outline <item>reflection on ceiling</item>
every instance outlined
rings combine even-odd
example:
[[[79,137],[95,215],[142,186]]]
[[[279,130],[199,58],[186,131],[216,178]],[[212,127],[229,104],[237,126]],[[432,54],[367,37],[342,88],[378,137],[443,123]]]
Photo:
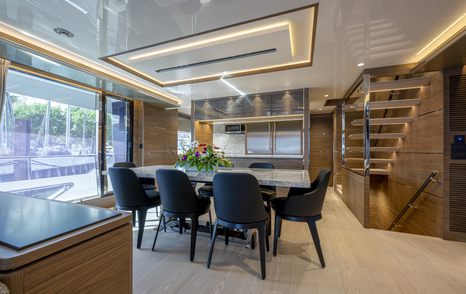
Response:
[[[223,76],[230,78],[235,76],[252,74],[258,71],[262,73],[282,68],[301,66],[305,67],[311,65],[315,22],[317,15],[315,5],[303,7],[299,9],[260,19],[230,26],[205,33],[199,34],[184,38],[148,46],[112,55],[102,59],[158,85],[166,86],[199,82],[209,80],[216,80]]]
[[[247,76],[226,78],[229,82],[245,94],[303,88],[310,88],[310,110],[327,112],[332,110],[324,105],[326,99],[341,98],[363,69],[416,62],[438,45],[449,33],[441,33],[453,23],[452,32],[463,26],[466,16],[457,22],[466,12],[466,0],[326,0],[319,3],[312,67],[291,69]],[[108,67],[119,73],[130,75],[119,68],[111,66],[97,58],[193,35],[316,3],[316,0],[130,0],[99,0],[95,1],[63,0],[1,0],[0,5],[0,21],[15,28],[26,38],[33,36]],[[163,88],[182,99],[181,110],[189,113],[191,100],[238,95],[236,91],[219,80],[175,86]],[[216,51],[206,58],[196,49],[191,48],[196,54],[176,53],[178,58],[187,58],[179,61],[175,58],[160,59],[161,66],[144,68],[152,76],[157,74],[155,70],[206,61],[219,58]],[[205,73],[200,72],[202,66],[158,73],[168,81],[173,81],[190,76],[182,71],[208,75],[216,71],[215,63],[207,66]],[[290,46],[269,40],[271,47],[263,47],[237,52],[232,49],[221,57],[238,55],[277,47],[277,52],[243,59],[261,59],[264,64],[268,56],[278,55],[280,50]],[[57,27],[66,29],[75,34],[73,38],[62,37],[52,30]],[[230,61],[234,70],[242,66],[240,61]],[[279,42],[283,43],[286,38],[284,33]],[[290,59],[289,53],[279,57]],[[358,63],[365,63],[361,68]],[[426,46],[425,50],[418,54]]]

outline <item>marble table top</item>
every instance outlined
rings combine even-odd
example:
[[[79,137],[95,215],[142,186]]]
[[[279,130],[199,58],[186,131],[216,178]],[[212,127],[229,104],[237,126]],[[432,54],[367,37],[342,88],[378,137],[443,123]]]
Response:
[[[265,185],[281,187],[290,187],[309,188],[311,185],[311,181],[307,170],[277,169],[261,169],[239,168],[219,168],[218,172],[221,173],[233,172],[240,173],[248,173],[254,175],[258,181],[260,185]],[[153,166],[148,166],[132,168],[138,177],[155,177],[155,171],[158,169],[176,169],[175,167],[168,165],[157,165]],[[196,182],[212,182],[213,176],[217,173],[215,172],[185,171],[191,181]]]

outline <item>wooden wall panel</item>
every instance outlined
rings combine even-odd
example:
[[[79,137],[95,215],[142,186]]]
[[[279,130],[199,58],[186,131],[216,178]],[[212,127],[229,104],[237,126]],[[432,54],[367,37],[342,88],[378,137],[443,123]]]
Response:
[[[310,115],[310,163],[309,170],[311,179],[314,179],[318,174],[321,169],[326,168],[333,169],[333,117],[331,114],[325,115]],[[333,178],[332,176],[329,182],[329,186],[333,186]]]
[[[368,201],[365,190],[366,186],[364,176],[354,172],[346,168],[342,168],[341,172],[342,184],[342,195],[340,196],[344,202],[346,204],[353,214],[363,226],[367,226],[368,212]]]
[[[342,162],[341,164],[342,156],[341,150],[342,148],[342,142],[341,138],[342,134],[342,106],[340,105],[335,108],[335,110],[332,115],[333,115],[333,182],[335,190],[339,194],[339,190],[337,185],[341,186],[341,174]]]
[[[198,122],[196,120],[195,125],[195,140],[200,144],[205,144],[212,145],[213,143],[213,125],[208,123]]]
[[[168,110],[151,104],[135,101],[134,108],[134,113],[133,140],[134,144],[133,153],[133,161],[138,165],[149,165],[166,164],[170,165],[175,163],[177,158],[177,142],[178,114],[177,110]]]

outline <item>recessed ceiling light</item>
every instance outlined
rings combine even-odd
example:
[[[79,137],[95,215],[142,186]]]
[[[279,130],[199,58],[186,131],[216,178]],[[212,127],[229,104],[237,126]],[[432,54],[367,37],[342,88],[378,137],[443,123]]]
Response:
[[[70,38],[74,37],[74,34],[67,30],[63,28],[62,28],[57,27],[53,29],[56,33],[62,36],[64,36],[68,38]]]
[[[330,96],[327,94],[324,95],[325,99],[326,98]]]
[[[357,66],[360,67],[364,66],[365,64],[361,62],[362,63],[358,63]]]

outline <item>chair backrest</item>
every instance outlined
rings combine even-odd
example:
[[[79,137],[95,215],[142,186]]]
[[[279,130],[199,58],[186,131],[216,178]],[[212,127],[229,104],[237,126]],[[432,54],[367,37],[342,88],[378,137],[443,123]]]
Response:
[[[244,173],[217,173],[213,179],[214,202],[216,215],[219,219],[229,222],[242,224],[260,222],[267,219],[267,215],[264,206],[262,197],[257,179],[253,175]]]
[[[138,167],[132,162],[117,162],[115,163],[114,163],[113,167],[118,167],[131,168]]]
[[[249,168],[254,168],[271,169],[275,169],[275,167],[272,163],[264,162],[254,162],[249,165]],[[272,186],[261,185],[260,187],[268,189],[275,191],[276,191],[276,187]]]
[[[319,173],[315,181],[316,187],[315,189],[309,192],[302,195],[297,195],[289,196],[286,203],[283,213],[287,215],[294,216],[307,216],[309,217],[318,215],[321,213],[331,173],[331,169],[322,169]]]
[[[187,175],[182,171],[174,169],[158,169],[156,172],[156,179],[163,208],[166,211],[174,213],[193,213],[197,211],[198,202],[196,193]]]
[[[264,162],[254,162],[249,165],[249,168],[256,168],[271,169],[275,169],[275,167],[272,163]]]
[[[122,207],[132,207],[143,206],[148,202],[148,198],[142,187],[136,174],[131,170],[127,168],[123,167],[112,167],[107,170],[113,187],[117,206]]]

